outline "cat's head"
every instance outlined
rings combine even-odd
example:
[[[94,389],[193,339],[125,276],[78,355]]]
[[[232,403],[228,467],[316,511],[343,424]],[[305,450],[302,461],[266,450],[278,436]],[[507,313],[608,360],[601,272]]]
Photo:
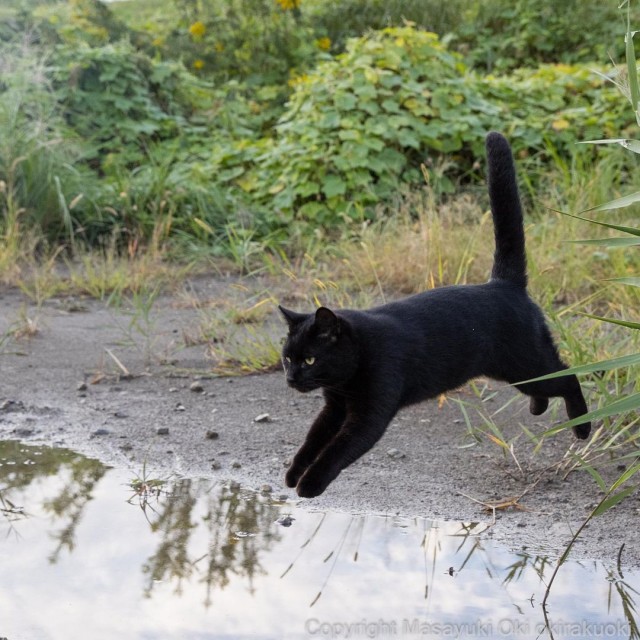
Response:
[[[278,306],[289,326],[289,333],[282,349],[282,359],[288,385],[297,390],[305,393],[320,388],[335,388],[349,381],[355,373],[358,362],[358,349],[349,323],[328,308],[320,307],[313,313],[308,314],[295,312]]]

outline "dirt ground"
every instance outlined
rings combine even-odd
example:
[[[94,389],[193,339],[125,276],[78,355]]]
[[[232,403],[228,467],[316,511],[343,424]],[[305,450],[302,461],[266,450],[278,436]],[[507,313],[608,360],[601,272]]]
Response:
[[[185,336],[197,334],[202,306],[192,301],[214,301],[238,291],[236,284],[213,278],[201,278],[188,284],[188,296],[180,294],[159,298],[142,324],[140,310],[114,309],[94,300],[49,300],[37,308],[15,290],[0,291],[0,438],[72,448],[111,465],[157,476],[175,474],[233,479],[258,489],[268,484],[276,494],[296,495],[284,486],[284,467],[300,444],[322,401],[320,394],[299,394],[287,388],[281,373],[233,377],[215,377],[204,344],[185,345]],[[430,401],[402,411],[373,450],[341,474],[320,498],[300,501],[311,508],[421,516],[438,520],[491,521],[493,517],[477,502],[494,503],[520,496],[516,506],[497,510],[495,523],[486,534],[512,548],[556,556],[599,499],[598,487],[586,472],[574,472],[565,480],[549,466],[560,459],[575,440],[568,431],[546,440],[541,450],[534,455],[520,425],[538,433],[565,416],[560,406],[540,417],[529,416],[526,399],[503,385],[491,383],[497,394],[485,392],[482,401],[469,387],[451,395],[442,406]],[[622,559],[625,566],[640,566],[640,496],[636,494],[589,524],[574,551],[574,557],[613,560],[625,542]],[[519,464],[486,436],[478,442],[471,437],[459,402],[464,401],[469,421],[481,427],[482,417],[502,409],[492,418],[510,438],[518,434],[513,452]],[[7,339],[8,331],[27,328],[27,318],[34,321],[38,331],[32,338]],[[273,313],[272,331],[286,333]]]

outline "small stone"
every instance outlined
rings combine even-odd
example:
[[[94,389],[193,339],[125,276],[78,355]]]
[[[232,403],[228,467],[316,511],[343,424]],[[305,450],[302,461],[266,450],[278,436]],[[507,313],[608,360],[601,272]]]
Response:
[[[198,393],[202,393],[204,392],[204,388],[201,383],[200,381],[194,381],[190,386],[189,388],[191,392]]]
[[[116,418],[123,419],[128,417],[128,414],[124,413],[126,412],[119,411],[117,411],[113,413],[113,416]]]
[[[387,455],[393,459],[400,459],[406,457],[406,454],[402,452],[396,448],[392,448],[387,451]]]
[[[124,452],[128,452],[133,450],[133,445],[129,443],[126,443],[120,446],[120,450]]]
[[[219,437],[219,433],[215,431],[209,430],[206,433],[206,439],[211,440],[217,440]]]
[[[34,431],[33,429],[25,428],[18,428],[14,430],[14,434],[19,437],[29,437],[33,435]]]
[[[169,428],[167,427],[159,427],[158,429],[157,427],[156,434],[159,435],[168,435],[169,433]]]
[[[257,423],[271,422],[270,414],[268,413],[264,413],[259,415],[254,418],[254,422]]]
[[[214,470],[220,470],[221,468],[221,464],[217,461],[215,460],[211,462],[211,469]]]
[[[270,493],[274,490],[273,489],[270,484],[263,484],[261,487],[261,492],[264,493]]]
[[[185,406],[181,403],[178,403],[175,408],[175,411],[180,411],[178,412],[186,411],[186,410]]]
[[[229,488],[232,492],[236,492],[240,490],[241,486],[239,482],[235,481],[231,481],[229,484]]]
[[[284,527],[290,527],[295,519],[289,515],[285,515],[287,516],[280,516],[276,521],[276,523]]]
[[[233,461],[231,465],[232,468],[237,469],[241,468],[242,466],[240,462],[238,461]]]
[[[10,399],[5,399],[0,405],[0,411],[11,412],[16,411],[20,411],[24,409],[24,405],[21,401],[17,401]]]
[[[110,434],[110,431],[104,428],[100,428],[96,430],[91,434],[91,437],[101,437],[106,436]]]
[[[169,387],[169,392],[172,393],[176,393],[180,390],[179,389],[175,387],[171,387],[170,389]]]
[[[86,382],[82,382],[78,384],[76,388],[77,391],[86,391],[88,387],[87,386]]]

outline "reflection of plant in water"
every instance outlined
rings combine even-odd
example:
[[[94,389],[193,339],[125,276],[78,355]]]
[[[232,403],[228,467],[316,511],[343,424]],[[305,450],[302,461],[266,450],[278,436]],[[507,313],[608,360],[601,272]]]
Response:
[[[155,518],[151,523],[151,531],[160,533],[161,539],[156,552],[149,559],[143,567],[143,573],[147,575],[149,579],[144,595],[149,596],[155,582],[163,580],[166,576],[170,579],[176,579],[178,583],[176,590],[180,594],[182,580],[190,577],[195,566],[189,559],[187,551],[188,542],[192,531],[197,525],[192,521],[191,515],[197,499],[192,490],[193,480],[184,480],[175,486],[168,499],[164,503],[158,502],[158,508],[155,512]]]
[[[629,584],[625,580],[622,569],[621,557],[625,544],[621,545],[618,555],[617,567],[607,570],[607,579],[610,584],[609,588],[608,607],[610,611],[614,593],[619,596],[624,616],[629,628],[629,640],[640,639],[640,630],[638,624],[638,615],[636,602],[634,596],[640,595],[640,593]]]
[[[83,510],[92,497],[92,491],[107,469],[100,463],[65,449],[27,446],[14,441],[0,442],[0,492],[3,506],[10,505],[14,514],[18,508],[12,505],[23,503],[28,499],[27,488],[39,478],[55,475],[59,478],[64,478],[64,484],[57,495],[43,503],[43,508],[58,519],[65,519],[69,522],[58,532],[51,535],[59,543],[49,558],[52,563],[56,562],[62,549],[66,547],[69,551],[73,551],[75,530],[81,518]],[[19,493],[20,499],[16,497]]]
[[[148,514],[147,513],[147,508],[154,513],[157,513],[151,502],[158,502],[163,494],[168,494],[167,485],[169,479],[154,478],[147,473],[146,462],[143,465],[142,472],[128,483],[134,494],[126,501],[130,504],[137,503],[149,523],[152,524]]]
[[[152,531],[160,534],[161,540],[156,552],[144,563],[143,572],[149,577],[144,594],[150,598],[156,582],[167,580],[177,581],[176,591],[180,594],[182,581],[197,575],[206,586],[205,606],[210,606],[212,593],[217,589],[223,589],[229,584],[231,574],[248,579],[252,592],[254,576],[265,573],[260,564],[260,552],[267,551],[279,538],[278,534],[272,532],[273,523],[278,513],[277,507],[252,493],[243,493],[235,486],[204,490],[203,483],[191,480],[183,480],[175,483],[169,491],[160,495],[151,524]],[[208,550],[205,555],[192,559],[189,555],[188,545],[193,532],[199,524],[200,518],[209,535]],[[193,512],[200,498],[204,498],[204,512],[201,517]]]

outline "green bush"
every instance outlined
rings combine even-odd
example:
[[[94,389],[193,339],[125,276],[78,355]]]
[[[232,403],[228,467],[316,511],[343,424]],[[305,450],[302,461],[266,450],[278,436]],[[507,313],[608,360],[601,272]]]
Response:
[[[463,53],[468,63],[473,66],[490,70],[506,71],[520,67],[535,67],[542,63],[564,62],[569,63],[599,61],[604,64],[610,54],[617,60],[622,52],[620,35],[625,31],[624,17],[618,9],[618,3],[610,0],[564,0],[561,4],[554,0],[482,0],[468,4],[456,23],[450,26],[452,45]]]
[[[320,66],[300,81],[278,126],[276,138],[244,145],[241,153],[219,156],[225,166],[224,180],[228,187],[245,194],[253,205],[266,212],[266,223],[272,230],[299,221],[330,228],[345,219],[356,220],[372,216],[376,203],[389,202],[401,191],[423,184],[421,164],[428,166],[436,186],[444,192],[453,189],[453,181],[477,173],[476,159],[482,157],[485,132],[496,127],[509,135],[516,153],[525,158],[533,155],[538,163],[556,154],[567,154],[577,139],[607,135],[611,130],[624,131],[630,119],[614,96],[590,70],[583,66],[547,65],[501,77],[478,75],[467,70],[460,55],[447,50],[435,34],[408,27],[387,29],[350,41],[346,53]]]
[[[69,235],[72,225],[65,205],[82,193],[87,196],[83,205],[93,213],[89,196],[96,188],[95,176],[79,162],[83,152],[83,144],[65,124],[58,98],[49,81],[49,69],[46,61],[29,45],[24,43],[18,47],[14,44],[0,47],[0,170],[0,234],[19,233],[16,228],[36,230],[53,240]]]
[[[174,137],[190,127],[189,119],[199,107],[204,107],[208,91],[202,83],[186,72],[180,64],[153,60],[144,54],[136,51],[127,41],[98,47],[80,46],[71,47],[61,46],[56,50],[54,77],[57,90],[68,124],[83,138],[93,145],[92,166],[99,171],[108,173],[110,163],[117,159],[131,167],[136,166],[145,157],[145,149],[150,143]]]

